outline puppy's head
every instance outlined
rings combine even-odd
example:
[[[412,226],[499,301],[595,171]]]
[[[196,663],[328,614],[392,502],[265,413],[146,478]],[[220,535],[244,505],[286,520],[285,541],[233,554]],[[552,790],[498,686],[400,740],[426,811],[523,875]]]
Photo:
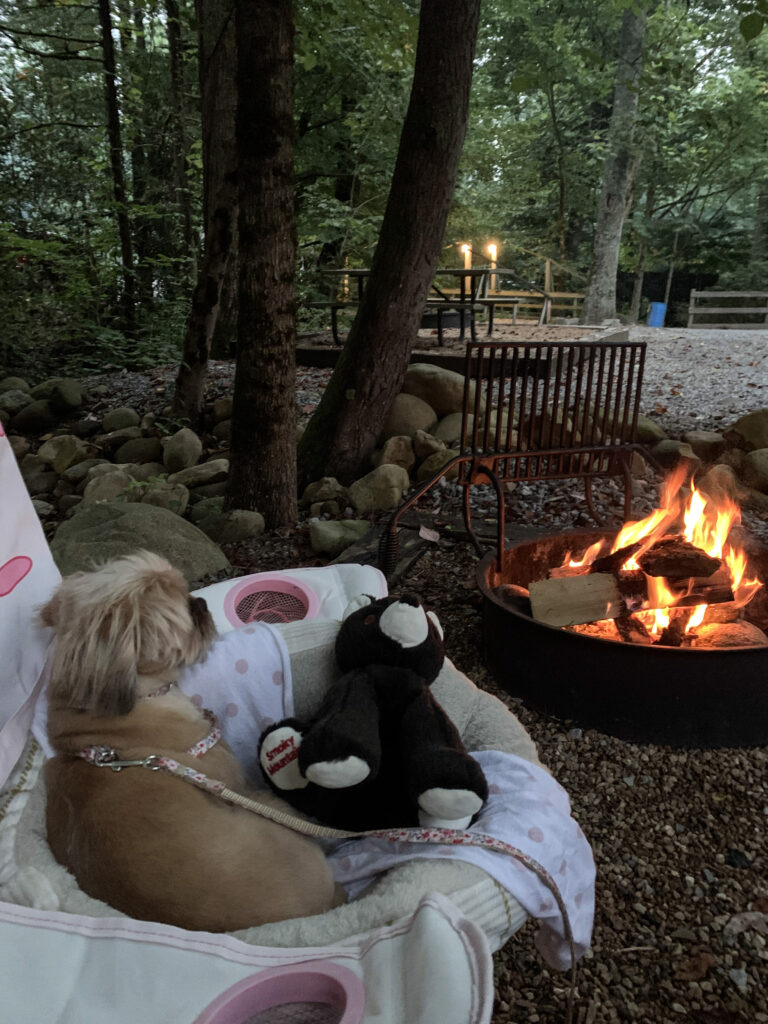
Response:
[[[134,706],[137,675],[163,674],[201,659],[215,635],[214,625],[203,599],[191,598],[183,575],[159,555],[146,551],[139,551],[110,562],[90,572],[79,572],[64,578],[49,602],[40,611],[41,622],[55,631],[56,642],[50,665],[49,699],[52,705],[71,707],[105,715],[125,714]]]

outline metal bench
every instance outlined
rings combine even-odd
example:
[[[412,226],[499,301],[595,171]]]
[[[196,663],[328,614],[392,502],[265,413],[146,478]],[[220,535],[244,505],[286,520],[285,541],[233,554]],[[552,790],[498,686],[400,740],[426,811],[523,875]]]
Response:
[[[631,461],[634,451],[646,453],[636,438],[646,343],[607,340],[596,342],[469,342],[466,349],[464,400],[459,453],[404,501],[387,522],[379,546],[379,566],[389,575],[397,561],[397,534],[400,517],[454,467],[458,467],[458,484],[464,488],[463,520],[478,554],[483,552],[471,525],[470,486],[490,483],[495,489],[499,506],[497,552],[502,558],[505,530],[503,483],[571,478],[584,479],[588,511],[598,523],[592,499],[592,480],[598,477],[622,476],[624,484],[624,520],[631,518]]]

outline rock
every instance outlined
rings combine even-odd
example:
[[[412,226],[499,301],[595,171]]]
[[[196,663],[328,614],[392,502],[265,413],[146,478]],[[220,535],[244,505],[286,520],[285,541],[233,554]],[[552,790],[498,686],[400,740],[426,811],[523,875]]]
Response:
[[[27,489],[31,496],[52,494],[55,489],[59,479],[57,474],[52,470],[47,472],[43,471],[31,475],[26,481]]]
[[[195,487],[190,493],[190,502],[197,500],[215,497],[222,497],[226,494],[227,484],[227,480],[225,479],[214,483]]]
[[[265,523],[263,516],[258,512],[253,510],[235,509],[223,513],[212,519],[205,518],[202,522],[200,528],[213,540],[220,544],[230,544],[257,537],[264,533]]]
[[[450,460],[460,454],[456,449],[447,448],[441,451],[438,451],[422,462],[418,469],[416,477],[417,482],[424,482],[428,480],[433,476]],[[458,464],[446,472],[444,479],[448,480],[454,480],[458,477],[459,466]]]
[[[418,397],[431,407],[439,419],[453,413],[461,412],[464,401],[465,379],[464,375],[432,364],[420,363],[412,363],[407,369],[401,393]],[[475,393],[472,387],[471,394]]]
[[[68,434],[53,436],[38,449],[38,457],[52,467],[59,475],[73,465],[89,458],[93,452],[93,447],[74,435]]]
[[[315,553],[335,556],[339,554],[352,544],[357,542],[370,531],[370,523],[362,520],[333,520],[329,521],[315,520],[310,522],[310,541],[312,549]]]
[[[119,407],[108,412],[102,417],[101,427],[104,433],[109,434],[126,428],[137,427],[140,425],[140,416],[132,407]]]
[[[100,422],[95,416],[88,415],[77,420],[70,424],[70,428],[73,434],[79,437],[84,438],[92,437],[100,431],[101,427]]]
[[[63,495],[58,499],[57,504],[60,512],[66,514],[71,513],[73,509],[79,506],[83,500],[81,495],[71,494]]]
[[[141,487],[136,485],[128,473],[118,467],[110,466],[111,472],[93,476],[86,485],[83,491],[83,503],[89,505],[99,502],[111,502],[117,500],[127,502],[140,500],[142,492]]]
[[[768,447],[768,409],[760,409],[743,416],[728,429],[724,433],[727,442],[746,451]]]
[[[31,404],[32,400],[28,392],[17,389],[11,389],[0,394],[0,414],[9,419]]]
[[[340,516],[341,510],[336,501],[328,500],[329,501],[316,502],[310,505],[309,511],[310,517],[315,518],[321,517],[326,515],[334,518]]]
[[[39,518],[46,518],[52,515],[56,512],[56,508],[50,503],[38,498],[32,498],[32,504]]]
[[[113,453],[129,440],[142,438],[142,432],[140,427],[136,426],[132,426],[115,430],[106,434],[102,434],[94,438],[94,442],[98,444],[106,453]]]
[[[10,419],[9,429],[18,433],[36,435],[47,433],[55,424],[56,418],[51,403],[43,398],[32,402]]]
[[[666,434],[662,427],[653,420],[643,415],[639,415],[637,423],[637,439],[639,443],[652,446],[657,444],[666,438]]]
[[[153,412],[149,412],[143,416],[139,425],[142,431],[146,432],[150,432],[155,429],[158,418],[157,414]]]
[[[187,487],[198,487],[226,481],[229,469],[228,459],[218,459],[184,469],[169,475],[168,482],[172,484],[180,483]]]
[[[300,500],[301,505],[307,505],[323,501],[337,501],[341,507],[346,507],[349,501],[348,489],[342,485],[333,477],[324,477],[308,484],[304,490]]]
[[[726,440],[722,434],[714,431],[692,430],[683,434],[683,441],[690,445],[695,454],[705,463],[714,463],[726,448]]]
[[[140,503],[135,504],[107,502],[79,508],[71,518],[60,525],[50,545],[56,564],[63,575],[91,568],[96,564],[145,548],[164,556],[181,571],[193,586],[206,577],[231,570],[231,565],[219,548],[198,528],[166,509]]]
[[[122,468],[131,476],[133,480],[144,483],[147,482],[158,482],[158,478],[165,480],[167,476],[165,468],[160,462],[148,462],[143,464],[133,463],[128,463],[122,464]]]
[[[207,518],[212,519],[221,515],[223,511],[223,506],[224,502],[223,497],[212,497],[203,499],[191,507],[189,514],[189,518],[194,524],[198,525]]]
[[[8,437],[9,444],[17,460],[20,461],[30,450],[31,446],[28,439],[19,435],[13,435]]]
[[[231,440],[232,424],[231,418],[215,424],[212,431],[213,436],[220,442],[228,444]]]
[[[431,431],[437,421],[437,415],[430,405],[417,396],[402,393],[396,396],[382,429],[381,436],[382,440],[398,435],[404,435],[410,437],[418,430]]]
[[[19,464],[22,477],[26,483],[30,477],[38,473],[47,471],[49,467],[45,461],[35,454],[27,453],[22,458]]]
[[[413,436],[412,443],[417,464],[419,463],[434,453],[443,449],[446,447],[445,443],[431,434],[422,430],[417,430]]]
[[[747,486],[761,492],[768,492],[768,447],[753,450],[746,454],[739,474],[741,478]]]
[[[162,439],[161,444],[163,453],[162,462],[170,475],[197,464],[202,452],[202,441],[189,427],[183,427],[173,435]]]
[[[385,464],[401,465],[409,473],[415,463],[415,456],[411,438],[403,435],[397,435],[387,439],[381,451],[375,453],[373,461],[374,466]]]
[[[0,380],[0,395],[10,391],[16,390],[24,392],[29,396],[30,392],[30,388],[27,382],[22,378],[15,376],[9,376]]]
[[[231,420],[233,408],[233,399],[230,397],[219,397],[213,403],[212,412],[214,423],[218,424],[227,420]]]
[[[140,437],[124,442],[114,453],[115,463],[154,463],[162,460],[162,447],[160,439],[156,437]]]
[[[461,437],[462,420],[463,418],[462,413],[453,413],[440,420],[433,431],[434,437],[443,442],[446,447],[458,447]],[[471,429],[473,417],[469,417],[469,429]]]
[[[690,446],[684,442],[671,439],[664,439],[652,447],[652,453],[660,464],[667,468],[675,468],[682,459],[688,460],[690,472],[694,472],[701,466],[701,461],[695,454]]]
[[[189,500],[189,490],[182,484],[168,484],[165,480],[154,483],[148,484],[141,498],[142,503],[164,508],[179,515],[183,515],[187,508]]]
[[[83,403],[83,393],[80,383],[75,378],[56,377],[47,380],[32,388],[31,393],[32,397],[36,399],[48,400],[53,410],[56,414],[65,416],[80,408]]]
[[[385,464],[378,467],[362,478],[352,483],[349,489],[349,497],[357,512],[365,513],[379,509],[394,509],[401,502],[403,494],[411,484],[408,473],[400,466]]]

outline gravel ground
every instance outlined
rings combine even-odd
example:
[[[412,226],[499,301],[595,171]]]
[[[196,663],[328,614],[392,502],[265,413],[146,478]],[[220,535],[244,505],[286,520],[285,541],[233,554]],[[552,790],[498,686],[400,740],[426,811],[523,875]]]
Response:
[[[768,879],[766,856],[768,824],[768,749],[681,750],[631,743],[543,716],[498,689],[481,661],[480,597],[475,585],[476,558],[468,542],[445,531],[401,581],[437,610],[445,629],[448,655],[476,684],[497,694],[522,721],[538,745],[541,759],[570,794],[574,814],[592,844],[599,875],[593,947],[579,964],[576,1024],[631,1021],[653,1024],[756,1024],[768,1021]],[[674,437],[691,428],[719,429],[745,412],[768,405],[768,331],[717,331],[635,328],[630,335],[648,340],[643,409]],[[493,1023],[562,1024],[566,1017],[568,976],[550,973],[532,946],[532,923],[495,955],[496,995]],[[586,522],[580,485],[569,483],[518,487],[509,498],[512,522],[550,533]],[[238,573],[319,563],[308,545],[305,524],[296,529],[273,533],[229,552]],[[143,409],[163,405],[173,376],[169,367],[150,373],[109,376],[111,405],[128,402]],[[327,379],[329,371],[299,369],[296,398],[301,415],[309,416]],[[428,496],[420,505],[426,521],[449,522],[460,508],[449,486]],[[231,364],[213,364],[209,394],[213,398],[231,387]],[[643,513],[655,505],[656,480],[639,485],[635,510]],[[766,516],[744,516],[749,530],[768,542]],[[618,490],[607,482],[597,489],[601,499],[618,507]],[[479,492],[475,509],[480,516],[494,514],[488,496]]]

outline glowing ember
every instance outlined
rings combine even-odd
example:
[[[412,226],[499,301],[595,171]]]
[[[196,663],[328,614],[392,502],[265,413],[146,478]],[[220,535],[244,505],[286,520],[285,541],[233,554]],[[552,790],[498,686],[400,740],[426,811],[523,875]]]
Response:
[[[622,565],[621,570],[639,570],[639,558],[670,534],[681,535],[685,541],[714,558],[720,559],[729,572],[736,609],[745,606],[763,584],[750,573],[744,552],[732,544],[729,538],[733,527],[741,522],[740,508],[726,496],[713,497],[693,488],[685,488],[685,471],[680,467],[664,483],[659,507],[642,520],[626,524],[617,535],[611,548],[611,554],[634,544],[639,546]],[[648,595],[642,609],[634,614],[654,639],[669,626],[672,618],[671,610],[681,598],[679,589],[675,594],[663,577],[648,576]],[[599,543],[590,546],[580,559],[566,557],[566,565],[576,568],[591,565],[601,553],[604,544]],[[709,605],[701,604],[684,612],[688,616],[684,631],[693,630],[703,622]]]

